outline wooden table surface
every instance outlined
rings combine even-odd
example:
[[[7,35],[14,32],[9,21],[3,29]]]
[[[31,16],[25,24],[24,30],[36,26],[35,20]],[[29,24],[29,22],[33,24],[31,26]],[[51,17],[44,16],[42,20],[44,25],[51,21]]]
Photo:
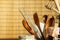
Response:
[[[3,39],[4,38],[0,39],[1,40],[18,40],[18,38],[5,38]]]

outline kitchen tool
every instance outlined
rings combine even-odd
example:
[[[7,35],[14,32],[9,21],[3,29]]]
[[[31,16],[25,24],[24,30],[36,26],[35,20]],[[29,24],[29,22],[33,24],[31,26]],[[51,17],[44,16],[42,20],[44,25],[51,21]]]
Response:
[[[24,15],[21,10],[19,9],[19,11],[27,22],[28,22],[28,25],[30,23],[31,25],[29,25],[32,29],[34,31],[34,35],[37,35],[38,37],[37,38],[40,38],[38,31],[39,32],[38,29],[35,24],[31,21],[30,17],[28,16],[29,19],[30,19],[30,22],[27,21],[26,17]],[[32,26],[34,26],[32,27]],[[34,27],[34,28],[33,28]]]
[[[45,30],[46,24],[48,17],[48,15],[43,15],[43,20],[44,24],[43,33],[45,38],[45,32],[46,34]],[[42,27],[42,26],[41,25],[41,27]]]
[[[24,27],[30,34],[34,35],[34,33],[30,26],[28,25],[27,21],[23,20],[22,23]]]
[[[48,19],[48,15],[43,15],[44,26],[44,30],[45,32],[46,23]]]
[[[43,40],[45,40],[45,38],[40,27],[39,19],[37,14],[36,12],[33,16],[35,24],[36,24],[40,31],[43,38]]]
[[[55,20],[53,16],[47,20],[46,25],[46,38],[50,39],[49,38],[51,39],[49,40],[53,40],[52,33],[53,35],[54,26]]]
[[[58,13],[60,13],[56,8],[54,8],[48,4],[44,6],[47,7],[45,8],[52,10],[53,10]]]
[[[43,15],[43,21],[45,24],[48,18],[48,15]]]
[[[35,24],[38,26],[38,27],[40,31],[40,26],[39,19],[37,14],[36,12],[33,16]]]
[[[23,20],[22,23],[24,27],[28,32],[36,37],[37,38],[39,37],[36,35],[33,34],[35,34],[31,27],[28,25],[27,21]]]
[[[50,4],[49,6],[49,2],[47,5],[45,5],[46,8],[50,10],[52,10],[60,14],[60,11],[55,8],[53,8]]]

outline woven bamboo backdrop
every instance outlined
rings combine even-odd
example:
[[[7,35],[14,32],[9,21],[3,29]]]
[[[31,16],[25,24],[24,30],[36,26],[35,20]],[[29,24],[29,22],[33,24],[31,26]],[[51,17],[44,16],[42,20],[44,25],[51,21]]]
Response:
[[[16,38],[20,35],[24,34],[28,35],[26,34],[30,35],[23,26],[22,23],[23,18],[21,14],[18,9],[19,9],[23,12],[28,20],[29,20],[27,17],[27,16],[31,16],[30,17],[33,22],[33,17],[32,17],[35,12],[37,12],[39,16],[39,20],[41,21],[43,20],[41,20],[43,15],[46,14],[50,16],[51,15],[56,16],[56,13],[53,11],[49,10],[45,8],[45,4],[50,0],[0,0],[0,38]],[[53,3],[53,5],[54,5],[54,4]]]

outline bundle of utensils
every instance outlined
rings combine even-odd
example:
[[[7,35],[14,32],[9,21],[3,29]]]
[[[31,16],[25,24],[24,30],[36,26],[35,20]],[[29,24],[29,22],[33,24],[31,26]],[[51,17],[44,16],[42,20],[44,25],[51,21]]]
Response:
[[[47,15],[42,16],[46,18],[44,18],[44,23],[41,23],[39,20],[37,12],[36,11],[33,15],[34,23],[32,21],[30,17],[28,16],[26,17],[28,17],[30,21],[27,21],[28,19],[27,20],[23,12],[19,9],[19,11],[22,15],[24,19],[23,18],[22,23],[25,29],[32,35],[34,35],[37,40],[53,40],[53,34],[55,33],[53,33],[55,26],[54,28],[55,24],[55,20],[54,16],[50,17]],[[56,11],[54,12],[60,13],[60,10],[57,0],[53,0],[55,3],[57,8],[53,8],[49,3],[46,5],[44,6],[48,9]],[[51,0],[48,2],[53,1]],[[42,27],[43,27],[43,28],[42,29]]]
[[[23,18],[22,23],[25,29],[32,35],[34,35],[37,40],[47,40],[45,39],[49,36],[48,31],[49,26],[50,27],[54,27],[55,20],[53,16],[51,17],[46,16],[48,15],[46,15],[42,16],[46,18],[44,18],[44,23],[40,23],[37,12],[36,11],[33,15],[33,18],[35,23],[32,22],[30,17],[28,15],[27,17],[29,18],[30,22],[26,20],[29,20],[27,19],[26,18],[23,12],[19,9],[19,11],[22,15],[24,19]],[[43,27],[43,28],[42,29],[42,27]],[[51,34],[51,36],[52,36],[52,35]]]

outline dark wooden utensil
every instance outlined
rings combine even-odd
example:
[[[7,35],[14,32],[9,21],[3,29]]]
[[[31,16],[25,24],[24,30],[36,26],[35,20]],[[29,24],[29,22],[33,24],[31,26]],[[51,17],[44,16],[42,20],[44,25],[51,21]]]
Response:
[[[55,20],[53,16],[47,20],[46,25],[46,38],[48,38],[48,40],[53,40],[52,34],[53,32],[53,28],[52,31],[48,29],[50,28],[48,27],[52,28],[50,27],[54,28],[55,22]],[[51,35],[50,33],[51,31]]]
[[[43,40],[45,40],[45,38],[41,30],[39,20],[37,13],[36,12],[33,16],[35,24],[36,24],[40,31],[43,38]]]

